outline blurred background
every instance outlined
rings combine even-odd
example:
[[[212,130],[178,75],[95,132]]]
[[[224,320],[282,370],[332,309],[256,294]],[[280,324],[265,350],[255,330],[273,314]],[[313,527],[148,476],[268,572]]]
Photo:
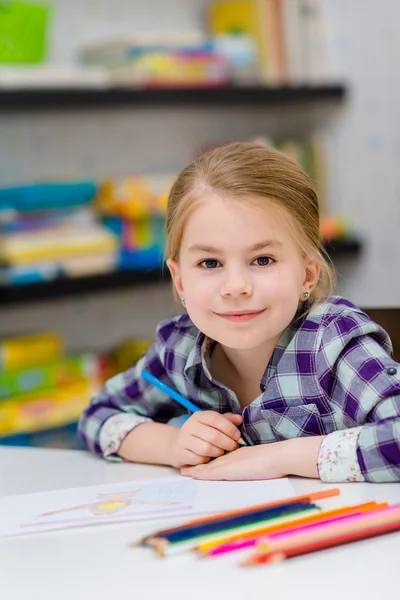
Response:
[[[301,163],[318,185],[322,208],[321,230],[339,274],[338,292],[360,306],[389,331],[398,354],[400,281],[397,275],[399,257],[400,187],[400,79],[397,66],[400,55],[400,4],[392,0],[215,0],[54,0],[46,2],[0,2],[0,443],[79,448],[76,432],[77,416],[106,378],[133,365],[153,340],[158,320],[179,311],[173,302],[170,282],[163,268],[164,216],[168,192],[178,171],[202,151],[233,140],[254,140],[275,146]]]

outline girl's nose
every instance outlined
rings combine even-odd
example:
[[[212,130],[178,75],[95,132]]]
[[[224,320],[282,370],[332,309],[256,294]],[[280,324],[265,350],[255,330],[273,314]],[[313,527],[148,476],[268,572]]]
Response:
[[[250,278],[247,274],[241,271],[236,270],[233,272],[226,272],[223,280],[221,284],[221,295],[223,296],[238,297],[242,295],[250,295],[252,291],[252,286]]]

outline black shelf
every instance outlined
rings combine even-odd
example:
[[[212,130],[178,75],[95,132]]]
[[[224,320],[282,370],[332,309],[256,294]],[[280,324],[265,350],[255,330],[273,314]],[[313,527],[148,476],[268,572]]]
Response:
[[[325,242],[325,248],[333,261],[336,258],[340,258],[344,257],[357,256],[361,253],[363,245],[361,241],[357,239],[353,238],[338,238],[338,239]]]
[[[144,284],[157,283],[170,281],[168,270],[165,266],[164,270],[158,269],[143,271],[116,271],[110,273],[73,278],[60,278],[45,282],[14,286],[0,286],[0,306],[13,306],[17,304],[27,304],[32,302],[83,295],[91,293],[108,292],[119,289],[135,287]],[[362,244],[357,239],[340,239],[326,243],[326,249],[333,260],[338,257],[358,255],[362,249]]]
[[[144,284],[158,282],[169,279],[167,269],[162,272],[160,268],[146,271],[116,271],[108,273],[71,278],[58,278],[43,282],[22,285],[8,286],[0,286],[0,306],[12,305],[59,298],[82,295],[89,293],[105,292],[130,287],[135,287]]]
[[[213,86],[196,88],[192,87],[147,89],[139,89],[124,87],[113,87],[101,89],[85,88],[68,88],[0,89],[0,111],[12,112],[17,111],[31,111],[52,109],[74,109],[118,107],[153,106],[173,106],[177,105],[192,106],[222,106],[227,107],[248,104],[254,106],[291,104],[296,103],[308,103],[326,101],[339,101],[344,98],[346,89],[344,85],[337,83],[322,85],[274,86],[229,86],[217,87]]]

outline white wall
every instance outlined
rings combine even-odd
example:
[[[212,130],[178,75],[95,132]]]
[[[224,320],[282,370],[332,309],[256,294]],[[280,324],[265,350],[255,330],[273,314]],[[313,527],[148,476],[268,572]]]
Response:
[[[323,0],[326,18],[328,45],[332,76],[346,79],[350,87],[350,102],[339,120],[329,126],[327,130],[329,174],[329,204],[333,211],[344,214],[365,241],[365,251],[361,260],[347,268],[343,266],[341,272],[345,276],[340,283],[340,292],[358,304],[369,307],[400,306],[400,279],[398,275],[400,252],[400,101],[400,78],[399,74],[400,46],[400,3],[395,0]]]
[[[255,134],[303,133],[311,129],[323,129],[328,147],[328,208],[347,217],[355,232],[365,240],[365,251],[360,260],[341,260],[338,264],[340,276],[338,291],[363,307],[399,305],[400,284],[397,274],[400,244],[399,228],[400,174],[396,161],[400,154],[399,102],[400,86],[397,65],[400,54],[400,41],[396,25],[400,16],[400,5],[394,0],[323,0],[332,76],[348,80],[351,100],[340,114],[325,120],[322,112],[242,110],[207,111],[203,110],[155,111],[151,110],[89,111],[33,115],[0,115],[0,185],[47,177],[117,176],[149,170],[175,171],[185,164],[202,145],[213,139],[227,140]],[[151,335],[158,320],[174,311],[169,290],[165,287],[136,289],[103,296],[3,309],[0,315],[0,335],[56,326],[64,331],[70,348],[91,346],[103,347],[120,340],[124,334]],[[200,27],[204,2],[197,0],[112,0],[53,0],[54,14],[50,58],[53,63],[73,61],[80,43],[142,31],[170,31]]]

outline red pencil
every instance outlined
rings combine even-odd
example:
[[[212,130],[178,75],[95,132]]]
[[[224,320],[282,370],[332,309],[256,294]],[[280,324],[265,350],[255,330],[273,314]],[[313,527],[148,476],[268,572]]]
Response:
[[[298,556],[312,553],[316,551],[335,547],[357,541],[371,538],[390,533],[400,531],[400,521],[397,520],[393,522],[375,525],[371,526],[359,531],[350,532],[339,535],[334,535],[323,540],[313,541],[282,550],[271,551],[266,553],[254,554],[246,559],[240,564],[243,566],[250,566],[275,562],[278,562]]]

